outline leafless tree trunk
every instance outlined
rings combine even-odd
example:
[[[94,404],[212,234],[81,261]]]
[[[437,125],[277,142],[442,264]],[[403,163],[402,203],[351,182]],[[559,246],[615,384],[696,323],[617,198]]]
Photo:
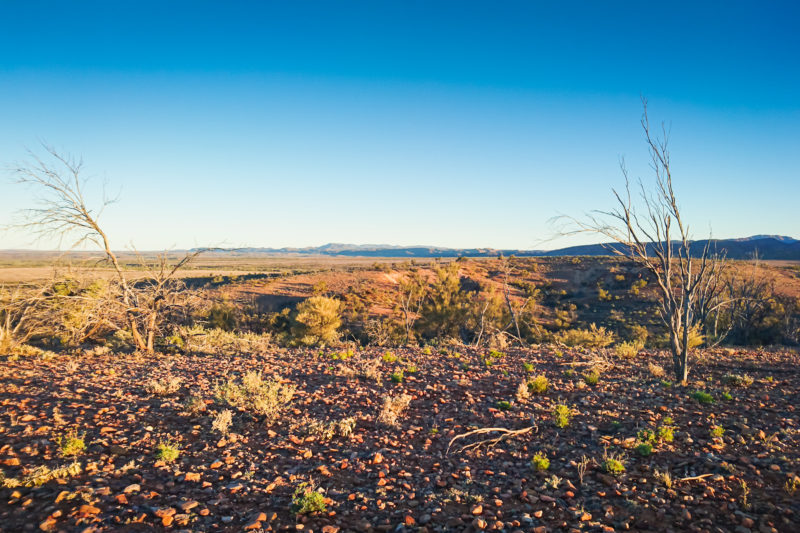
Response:
[[[99,210],[93,210],[88,205],[83,191],[86,180],[81,175],[83,162],[61,154],[51,147],[45,145],[46,159],[29,151],[30,161],[13,169],[19,183],[31,185],[41,194],[40,207],[22,211],[25,220],[15,227],[27,230],[42,239],[57,239],[61,244],[66,239],[70,240],[72,249],[88,242],[95,244],[103,250],[106,259],[113,267],[120,291],[119,302],[124,308],[127,325],[137,349],[150,352],[154,350],[155,335],[158,327],[158,315],[163,304],[165,291],[179,269],[185,266],[203,250],[190,253],[170,267],[166,261],[166,255],[160,258],[156,269],[152,271],[143,291],[136,286],[142,282],[133,282],[127,276],[111,246],[110,240],[98,221],[104,209],[114,201],[104,196]]]
[[[668,133],[663,124],[660,139],[652,134],[647,112],[647,101],[642,99],[644,109],[641,122],[648,148],[655,179],[654,186],[648,189],[640,179],[638,185],[638,199],[634,200],[628,173],[623,160],[621,167],[625,181],[625,191],[612,190],[617,204],[611,211],[598,211],[583,220],[570,219],[579,227],[573,232],[591,232],[598,233],[614,241],[613,252],[631,258],[650,272],[657,281],[660,295],[659,304],[660,315],[668,330],[675,377],[684,383],[687,379],[689,370],[689,335],[693,327],[700,323],[701,314],[698,308],[700,298],[713,299],[710,289],[714,286],[710,277],[720,269],[719,258],[711,251],[711,239],[708,239],[698,254],[693,254],[689,226],[683,220],[673,186],[668,145]]]

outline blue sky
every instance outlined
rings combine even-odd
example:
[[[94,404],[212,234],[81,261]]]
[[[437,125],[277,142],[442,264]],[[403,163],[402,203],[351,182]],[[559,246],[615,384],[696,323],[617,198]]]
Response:
[[[727,237],[766,233],[800,236],[800,31],[800,7],[794,2],[726,2],[652,4],[639,2],[64,2],[0,2],[0,164],[24,160],[25,147],[37,148],[40,139],[83,158],[98,190],[104,178],[120,199],[101,219],[117,248],[157,249],[198,245],[303,246],[329,242],[423,244],[461,247],[550,248],[592,240],[585,237],[553,240],[552,216],[611,207],[611,187],[622,183],[617,160],[624,155],[634,176],[650,177],[639,123],[641,94],[649,98],[651,119],[671,123],[673,172],[681,203],[697,237]],[[33,205],[34,191],[0,180],[0,224],[11,221],[15,210]],[[0,235],[0,248],[34,247],[28,235],[15,231]]]

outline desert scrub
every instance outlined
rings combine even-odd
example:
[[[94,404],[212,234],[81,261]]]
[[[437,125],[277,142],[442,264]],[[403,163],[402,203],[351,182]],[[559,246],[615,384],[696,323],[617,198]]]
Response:
[[[45,465],[38,466],[29,471],[23,478],[7,478],[0,473],[0,487],[8,488],[25,487],[37,487],[56,479],[62,480],[78,476],[82,473],[82,466],[78,461],[71,464],[51,469]]]
[[[590,372],[583,375],[583,379],[586,384],[590,386],[595,386],[599,383],[600,374],[597,369],[592,369]]]
[[[527,386],[530,393],[537,394],[542,394],[548,391],[549,386],[549,382],[546,376],[540,374],[531,378],[527,382]]]
[[[571,416],[571,411],[568,405],[560,404],[555,407],[553,411],[554,423],[558,428],[565,428],[569,425]]]
[[[239,384],[230,378],[216,387],[216,397],[219,402],[247,411],[265,416],[268,422],[276,420],[292,399],[296,390],[295,386],[282,384],[280,379],[263,380],[260,372],[251,371],[245,374]]]
[[[184,340],[184,349],[189,352],[214,354],[219,355],[234,355],[244,353],[264,353],[273,346],[273,337],[269,334],[238,333],[217,329],[207,329],[201,326],[194,326],[181,330],[181,335]]]
[[[404,373],[402,370],[394,372],[390,375],[390,379],[393,383],[398,384],[402,383],[404,379]]]
[[[379,422],[387,426],[396,427],[398,419],[407,408],[412,398],[410,395],[404,394],[393,396],[389,395],[385,396],[381,410],[378,417]]]
[[[306,430],[307,434],[312,435],[323,441],[329,441],[336,437],[349,438],[352,434],[356,425],[356,420],[354,416],[328,422],[313,420],[307,425]]]
[[[323,296],[313,296],[298,304],[291,329],[292,343],[302,345],[311,346],[331,344],[339,339],[339,329],[342,323],[341,314],[344,306],[341,301]]]
[[[146,392],[158,396],[166,396],[174,394],[180,389],[182,379],[178,376],[168,375],[160,379],[155,379],[148,381],[145,385]]]
[[[713,438],[719,438],[723,436],[724,432],[725,431],[723,427],[719,425],[712,425],[709,431],[709,435]]]
[[[191,415],[197,415],[205,411],[207,407],[204,399],[199,395],[194,394],[190,394],[183,403],[183,408],[185,412]]]
[[[510,402],[506,400],[501,400],[496,403],[498,409],[503,410],[510,410],[512,406],[511,402]]]
[[[86,445],[84,439],[86,434],[78,435],[76,430],[72,429],[62,436],[57,437],[55,441],[59,448],[60,452],[63,457],[70,457],[79,455],[85,451]]]
[[[618,357],[624,359],[634,359],[639,353],[642,350],[643,346],[639,341],[628,341],[617,344],[614,349],[615,353]]]
[[[722,382],[727,385],[737,387],[741,387],[746,388],[753,384],[754,380],[752,377],[747,374],[739,374],[727,373],[722,378]]]
[[[390,351],[388,351],[383,354],[382,359],[385,362],[389,363],[393,363],[397,362],[398,358]]]
[[[603,348],[611,344],[615,341],[615,335],[611,332],[607,331],[605,327],[598,327],[594,324],[591,324],[589,329],[572,329],[559,332],[554,335],[554,340],[570,347],[579,346],[590,348]]]
[[[662,424],[657,428],[657,437],[659,441],[664,442],[671,443],[674,439],[674,432],[673,421],[671,417],[666,417],[662,420]]]
[[[695,391],[691,393],[691,398],[702,404],[712,404],[714,401],[713,397],[711,394],[701,391]]]
[[[218,432],[223,435],[227,435],[232,424],[232,411],[228,409],[225,409],[217,413],[212,422],[212,429]]]
[[[291,511],[296,515],[300,515],[325,512],[327,509],[324,496],[319,492],[315,490],[313,483],[302,483],[297,488],[292,496]]]
[[[157,459],[165,462],[166,463],[172,463],[180,456],[180,450],[177,444],[171,441],[161,441],[156,447],[155,455]]]
[[[545,455],[538,451],[532,458],[531,463],[537,471],[545,471],[549,469],[550,463],[549,459]]]

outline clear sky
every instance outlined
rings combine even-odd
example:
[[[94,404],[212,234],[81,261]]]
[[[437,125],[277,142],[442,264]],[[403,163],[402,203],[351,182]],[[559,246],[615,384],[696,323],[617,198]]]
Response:
[[[733,237],[764,233],[800,236],[800,2],[568,2],[294,1],[290,2],[0,1],[0,164],[24,160],[26,146],[37,149],[40,139],[83,158],[97,188],[105,178],[121,198],[101,218],[118,249],[132,243],[141,250],[214,244],[258,246],[307,246],[329,242],[423,244],[459,247],[549,248],[580,243],[587,239],[554,239],[550,217],[612,206],[611,187],[620,185],[619,158],[624,155],[634,176],[650,177],[640,127],[640,94],[649,98],[651,119],[671,123],[673,172],[681,203],[697,237]],[[33,191],[14,184],[6,174],[0,178],[0,224],[10,222],[16,209],[33,205]],[[0,235],[0,248],[31,247],[29,236],[14,231]]]

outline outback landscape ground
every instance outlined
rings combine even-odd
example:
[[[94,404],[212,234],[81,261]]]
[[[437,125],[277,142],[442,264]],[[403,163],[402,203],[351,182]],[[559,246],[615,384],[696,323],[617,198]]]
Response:
[[[720,346],[694,349],[689,382],[675,382],[670,353],[649,340],[630,353],[618,346],[640,323],[659,328],[648,278],[630,261],[608,258],[549,258],[511,261],[510,269],[499,260],[459,260],[460,291],[476,301],[495,289],[521,304],[537,286],[531,335],[543,337],[520,346],[500,331],[480,344],[452,338],[399,343],[356,327],[377,318],[388,324],[396,319],[399,286],[412,271],[431,277],[445,262],[304,260],[234,267],[214,259],[185,273],[183,291],[202,293],[213,308],[221,302],[238,314],[230,331],[178,325],[172,340],[151,354],[135,350],[113,337],[5,356],[0,372],[0,529],[4,531],[267,531],[274,530],[333,531],[796,531],[800,518],[799,356],[796,348]],[[325,346],[293,346],[276,330],[248,333],[241,329],[270,323],[313,295],[322,293],[346,303],[341,341]],[[799,275],[794,262],[760,266],[781,297],[797,295]],[[592,324],[607,328],[606,342],[576,340],[563,333]],[[9,264],[9,275],[35,280],[44,266]],[[744,262],[735,267],[747,274],[753,267]]]

